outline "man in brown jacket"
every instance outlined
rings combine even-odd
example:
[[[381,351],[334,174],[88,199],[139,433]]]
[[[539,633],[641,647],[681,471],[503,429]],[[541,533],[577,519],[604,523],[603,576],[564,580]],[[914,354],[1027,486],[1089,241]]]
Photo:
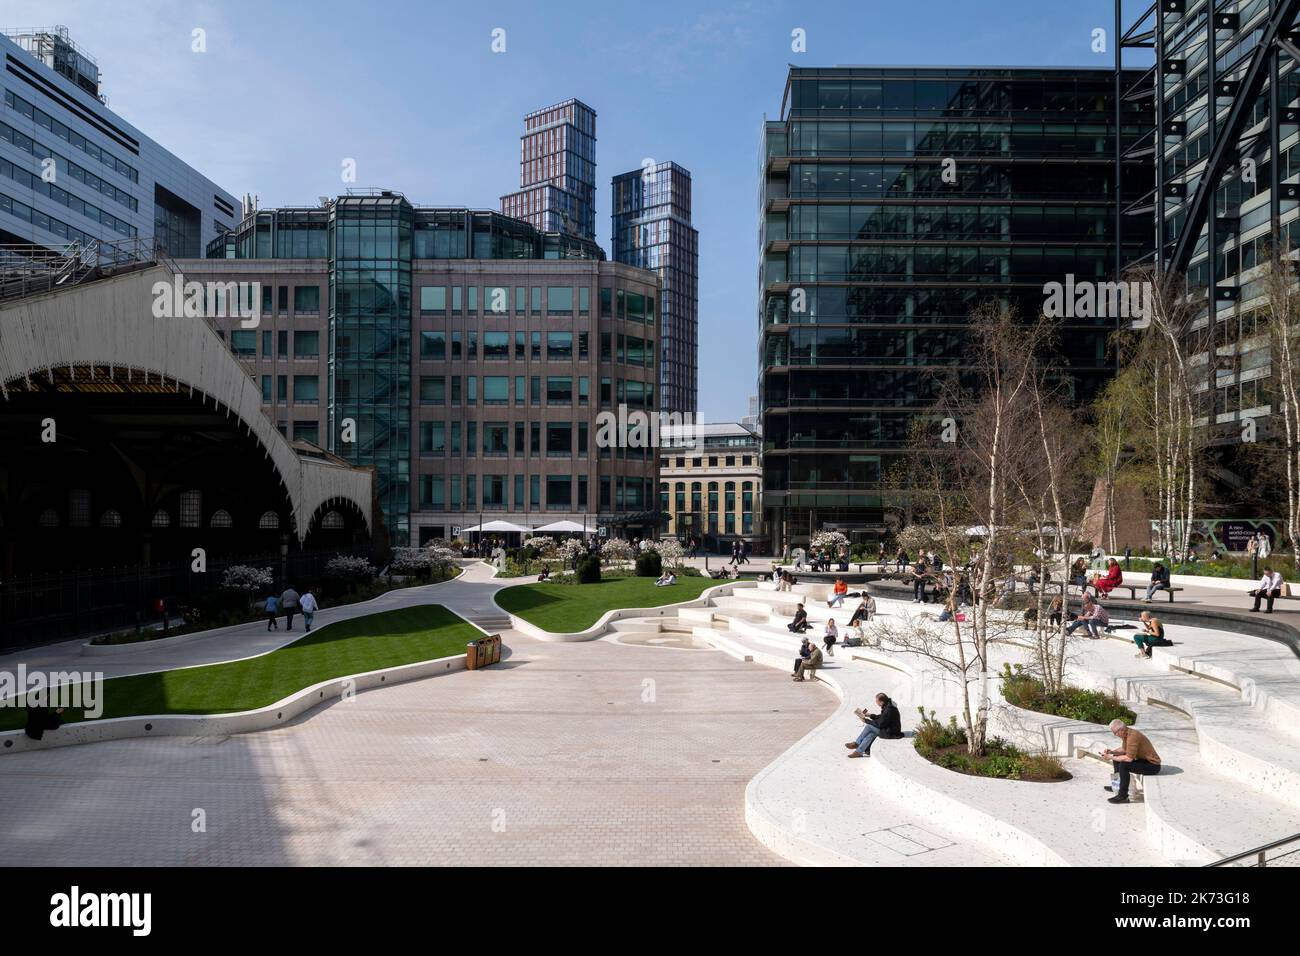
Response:
[[[816,672],[823,664],[823,653],[815,643],[810,645],[811,649],[809,655],[799,661],[796,668],[795,681],[805,681],[805,674],[809,674],[816,680]]]
[[[1102,750],[1102,756],[1112,757],[1113,770],[1119,775],[1119,791],[1107,801],[1116,804],[1128,802],[1128,789],[1131,774],[1159,774],[1161,767],[1160,758],[1146,735],[1116,719],[1110,723],[1109,730],[1123,742],[1123,748]],[[1108,784],[1104,789],[1111,791],[1112,787]]]

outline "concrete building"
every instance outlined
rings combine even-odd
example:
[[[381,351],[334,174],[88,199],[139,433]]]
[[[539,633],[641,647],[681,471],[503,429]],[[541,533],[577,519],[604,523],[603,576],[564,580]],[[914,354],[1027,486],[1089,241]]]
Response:
[[[660,510],[670,516],[666,532],[680,539],[699,538],[709,546],[725,554],[733,540],[741,538],[756,544],[756,550],[763,551],[764,525],[762,519],[762,450],[760,437],[753,429],[738,423],[673,425],[662,429],[659,472]]]
[[[498,517],[533,527],[564,518],[619,533],[648,534],[658,522],[655,497],[657,456],[651,448],[598,443],[602,419],[626,409],[657,414],[657,276],[606,260],[595,243],[562,233],[541,233],[526,223],[489,211],[414,207],[393,191],[339,197],[315,208],[260,209],[211,246],[211,258],[178,263],[188,280],[259,283],[261,314],[257,328],[243,328],[238,317],[218,319],[215,325],[260,390],[263,412],[286,437],[313,441],[349,462],[376,467],[378,497],[394,541],[417,543]]]
[[[559,232],[595,241],[595,120],[596,112],[575,98],[529,113],[525,118],[525,133],[521,136],[520,191],[501,196],[501,212],[505,215],[526,221],[542,232]]]
[[[691,177],[689,171],[671,162],[664,162],[615,176],[612,182],[612,259],[658,273],[663,289],[659,322],[661,406],[665,412],[696,415],[698,407],[698,232],[691,225]]]
[[[71,243],[116,242],[125,238],[158,243],[169,256],[198,257],[216,235],[234,225],[239,219],[238,200],[106,107],[96,62],[72,42],[65,27],[47,30],[13,31],[0,37],[4,68],[0,75],[3,109],[0,113],[0,246],[34,245],[59,251]]]

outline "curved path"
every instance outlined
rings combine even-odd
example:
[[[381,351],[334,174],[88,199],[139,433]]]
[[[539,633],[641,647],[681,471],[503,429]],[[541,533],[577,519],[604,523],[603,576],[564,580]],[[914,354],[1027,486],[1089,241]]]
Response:
[[[128,740],[10,755],[0,760],[0,842],[8,865],[110,865],[441,864],[770,865],[786,862],[757,842],[744,823],[744,792],[752,777],[835,709],[834,697],[825,688],[771,681],[770,674],[704,649],[602,641],[574,644],[546,643],[505,631],[508,657],[498,666],[390,687],[324,706],[277,730],[228,737]],[[81,657],[79,641],[0,658],[0,667],[89,667],[117,675],[247,656],[297,637],[253,623],[178,644],[105,657]],[[466,618],[491,621],[496,581],[488,567],[477,563],[456,581],[388,593],[374,602],[320,612],[318,622],[417,603],[441,602]]]

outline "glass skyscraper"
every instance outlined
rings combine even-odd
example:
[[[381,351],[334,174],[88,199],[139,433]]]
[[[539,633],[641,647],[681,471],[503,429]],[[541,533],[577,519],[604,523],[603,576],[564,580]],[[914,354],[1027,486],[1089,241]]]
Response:
[[[528,114],[525,118],[525,131],[521,139],[520,190],[501,197],[501,213],[524,220],[542,232],[560,232],[591,240],[595,239],[595,120],[596,112],[575,98]]]
[[[698,373],[698,232],[691,225],[691,176],[688,170],[672,162],[664,162],[615,176],[612,182],[612,259],[658,273],[663,287],[660,322],[660,390],[662,410],[669,413],[697,413]]]
[[[1295,137],[1300,118],[1300,76],[1297,72],[1300,4],[1297,0],[1256,0],[1226,5],[1197,0],[1163,0],[1156,4],[1129,4],[1129,9],[1146,11],[1124,31],[1126,46],[1156,46],[1156,67],[1125,86],[1126,98],[1154,104],[1156,126],[1133,151],[1156,159],[1156,186],[1143,209],[1153,210],[1158,264],[1164,273],[1185,274],[1195,313],[1186,330],[1185,341],[1214,459],[1207,477],[1222,484],[1224,500],[1235,500],[1258,465],[1238,460],[1243,419],[1258,420],[1260,438],[1281,436],[1283,424],[1270,418],[1280,402],[1271,383],[1269,336],[1263,327],[1268,305],[1264,279],[1259,270],[1274,245],[1300,244],[1300,152]]]
[[[1044,306],[1044,283],[1110,277],[1117,261],[1136,261],[1152,248],[1149,230],[1126,229],[1122,250],[1116,247],[1115,75],[1112,71],[1073,69],[836,68],[791,68],[779,120],[765,123],[760,226],[760,395],[764,444],[763,493],[774,547],[831,527],[869,537],[885,531],[886,472],[906,449],[912,420],[933,413],[938,370],[960,368],[968,345],[965,328],[974,307],[993,300],[1035,316]],[[1062,319],[1058,354],[1075,400],[1087,400],[1114,370],[1107,343],[1118,319]],[[1150,192],[1151,170],[1136,159],[1124,166],[1125,199]],[[1135,142],[1150,125],[1149,110],[1134,102],[1126,113],[1122,143]]]

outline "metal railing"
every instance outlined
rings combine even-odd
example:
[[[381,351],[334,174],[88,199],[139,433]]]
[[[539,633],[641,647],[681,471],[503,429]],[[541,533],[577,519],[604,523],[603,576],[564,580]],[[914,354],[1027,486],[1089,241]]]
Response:
[[[1284,853],[1273,857],[1274,864],[1280,858],[1300,852],[1300,832],[1255,848],[1205,865],[1205,867],[1218,867],[1232,865],[1246,859],[1254,857],[1256,862],[1242,865],[1257,867],[1264,867],[1268,865],[1267,852],[1293,843],[1298,845]]]
[[[76,285],[86,280],[101,277],[121,268],[158,263],[175,272],[175,264],[153,237],[136,237],[117,240],[93,240],[87,243],[73,242],[59,251],[29,244],[0,244],[0,302],[22,298]]]

